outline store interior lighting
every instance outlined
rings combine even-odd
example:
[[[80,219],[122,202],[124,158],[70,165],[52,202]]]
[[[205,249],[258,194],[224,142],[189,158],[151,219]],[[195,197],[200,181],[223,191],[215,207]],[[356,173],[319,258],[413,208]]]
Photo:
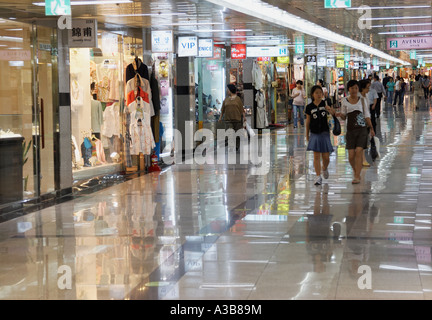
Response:
[[[271,23],[325,40],[342,45],[356,49],[361,51],[392,62],[404,65],[410,65],[410,63],[397,58],[363,43],[354,40],[325,28],[279,8],[271,5],[260,0],[245,0],[241,1],[227,0],[207,0],[211,3],[228,8],[232,10],[246,14]]]

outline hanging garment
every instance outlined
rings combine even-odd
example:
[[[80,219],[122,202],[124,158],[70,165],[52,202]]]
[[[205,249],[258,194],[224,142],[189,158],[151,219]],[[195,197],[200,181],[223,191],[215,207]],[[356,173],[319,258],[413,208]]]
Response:
[[[125,126],[126,130],[124,140],[125,138],[124,144],[124,148],[126,164],[126,167],[132,167],[131,148],[131,136],[130,132],[131,116],[128,108],[125,108],[125,122],[126,122]]]
[[[101,127],[103,123],[103,115],[102,106],[101,102],[93,99],[92,101],[91,99],[91,125],[92,131],[96,133],[100,133],[101,131]]]
[[[112,101],[116,101],[120,100],[120,84],[119,73],[117,69],[111,69],[110,72],[110,89],[108,98]]]
[[[252,71],[252,79],[253,85],[256,90],[260,90],[263,86],[263,80],[262,71],[257,62],[255,61],[254,60]]]
[[[74,136],[72,134],[71,138],[73,147],[73,158],[75,159],[74,164],[78,162],[81,158],[82,157],[81,155],[80,148],[79,150],[78,145]]]
[[[71,110],[74,112],[78,110],[78,107],[83,106],[84,100],[84,93],[83,89],[79,84],[77,80],[73,80],[71,83]]]
[[[141,59],[137,58],[135,58],[135,59],[132,63],[127,66],[126,71],[126,82],[130,81],[129,80],[134,78],[136,74],[138,74],[143,78],[147,80],[149,80],[149,74],[147,65],[144,64]]]
[[[145,112],[142,120],[133,121],[130,127],[131,139],[131,144],[130,151],[131,155],[137,155],[141,153],[145,155],[150,155],[155,145],[153,134],[151,128],[149,124],[151,118]]]
[[[267,120],[266,109],[265,98],[264,94],[260,91],[258,91],[256,95],[255,99],[257,103],[257,111],[256,122],[256,126],[258,129],[262,129],[267,127]]]
[[[97,139],[97,140],[94,141],[95,143],[96,156],[99,162],[102,163],[106,163],[105,154],[103,146],[102,141]]]
[[[104,102],[110,102],[109,95],[111,88],[110,80],[111,76],[111,71],[104,62],[96,66],[97,78],[98,79],[97,86],[97,96],[99,101]]]
[[[136,75],[134,78],[129,80],[126,85],[126,105],[128,105],[134,101],[135,101],[138,96],[142,97],[145,103],[150,103],[150,117],[155,115],[152,99],[152,94],[149,81],[145,79],[143,79],[140,75]]]
[[[119,108],[119,103],[114,103],[112,104],[107,106],[103,112],[103,124],[101,130],[101,134],[106,137],[110,138],[114,135],[120,136],[120,132],[121,122]]]

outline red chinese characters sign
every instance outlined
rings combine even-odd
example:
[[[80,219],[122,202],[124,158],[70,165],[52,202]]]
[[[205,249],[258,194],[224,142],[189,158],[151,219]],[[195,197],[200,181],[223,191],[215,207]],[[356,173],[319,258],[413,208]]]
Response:
[[[231,47],[231,59],[246,59],[246,44],[232,44]]]

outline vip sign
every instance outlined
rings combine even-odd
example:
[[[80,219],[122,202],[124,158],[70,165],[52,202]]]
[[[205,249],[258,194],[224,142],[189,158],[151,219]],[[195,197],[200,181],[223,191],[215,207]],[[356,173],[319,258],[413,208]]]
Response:
[[[213,40],[211,39],[199,39],[198,43],[198,47],[199,57],[212,58],[213,56]]]
[[[178,40],[178,56],[180,57],[197,56],[198,54],[198,38],[193,36],[189,37],[179,37]]]

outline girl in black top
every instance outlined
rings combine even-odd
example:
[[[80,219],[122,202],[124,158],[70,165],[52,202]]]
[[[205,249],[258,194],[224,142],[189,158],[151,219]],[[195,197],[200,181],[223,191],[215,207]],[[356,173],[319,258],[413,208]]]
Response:
[[[307,106],[305,111],[306,117],[306,138],[308,142],[307,151],[314,151],[314,166],[317,177],[316,176],[315,185],[322,185],[321,168],[321,157],[323,162],[322,167],[323,177],[328,180],[328,167],[330,159],[330,153],[333,152],[333,147],[330,140],[330,131],[327,118],[328,114],[336,115],[336,111],[327,105],[323,99],[324,94],[322,88],[317,85],[311,88],[311,94],[312,102]]]

